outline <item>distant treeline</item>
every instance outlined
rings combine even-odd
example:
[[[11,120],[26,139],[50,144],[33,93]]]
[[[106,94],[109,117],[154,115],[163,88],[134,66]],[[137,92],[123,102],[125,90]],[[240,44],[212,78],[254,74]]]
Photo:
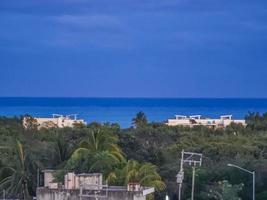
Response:
[[[256,200],[266,200],[267,196],[267,114],[249,113],[245,118],[247,123],[246,127],[236,124],[232,124],[224,129],[211,129],[203,126],[193,127],[170,127],[161,123],[150,123],[143,112],[139,112],[133,119],[133,126],[124,130],[117,124],[106,123],[106,124],[93,123],[86,125],[78,125],[73,128],[55,128],[38,130],[34,126],[28,129],[24,129],[22,123],[22,117],[9,118],[0,116],[0,195],[4,190],[7,195],[19,196],[24,199],[30,199],[34,196],[37,185],[37,172],[46,169],[57,169],[56,181],[61,181],[64,174],[69,171],[80,173],[101,172],[110,185],[125,185],[129,182],[139,182],[145,186],[152,186],[156,188],[155,197],[149,196],[150,199],[165,199],[166,193],[173,199],[177,199],[177,190],[176,175],[179,171],[181,150],[203,153],[203,165],[196,170],[195,200],[212,200],[221,199],[226,200],[251,199],[252,193],[252,179],[251,175],[227,166],[228,163],[236,164],[252,171],[256,170]],[[192,171],[191,166],[186,166],[182,195],[184,200],[190,198]],[[40,185],[43,179],[39,179]]]

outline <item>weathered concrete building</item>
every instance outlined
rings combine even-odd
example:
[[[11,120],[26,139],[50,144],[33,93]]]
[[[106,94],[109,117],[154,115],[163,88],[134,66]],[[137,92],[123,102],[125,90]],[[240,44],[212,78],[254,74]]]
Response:
[[[154,187],[143,187],[136,183],[131,183],[126,186],[113,186],[103,185],[103,181],[102,174],[98,173],[88,174],[79,174],[69,173],[65,175],[64,180],[64,185],[55,182],[53,177],[54,171],[52,170],[44,170],[44,187],[38,187],[36,193],[37,200],[94,200],[98,199],[115,200],[145,200],[147,195],[154,193]]]
[[[60,189],[38,188],[37,190],[37,200],[94,200],[98,199],[119,200],[146,200],[146,196],[154,192],[154,188],[143,188],[142,190],[136,191],[128,191],[126,187],[110,186],[108,188],[96,191],[92,191],[86,190],[82,191],[84,192],[82,195],[78,189],[69,190],[65,189]]]

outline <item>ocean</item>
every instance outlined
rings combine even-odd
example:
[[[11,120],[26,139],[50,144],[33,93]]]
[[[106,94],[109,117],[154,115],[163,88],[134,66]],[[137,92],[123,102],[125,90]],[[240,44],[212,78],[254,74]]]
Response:
[[[177,114],[184,115],[192,115],[199,114],[208,117],[218,117],[221,115],[232,114],[235,119],[244,118],[248,112],[257,112],[262,113],[267,112],[267,99],[222,99],[200,98],[32,98],[0,97],[0,116],[18,116],[28,114],[40,117],[48,117],[55,113],[64,115],[71,114],[78,114],[78,117],[87,121],[88,123],[95,122],[105,123],[103,122],[119,123],[123,128],[130,127],[132,119],[138,111],[143,111],[147,116],[150,121],[161,122],[173,117]]]

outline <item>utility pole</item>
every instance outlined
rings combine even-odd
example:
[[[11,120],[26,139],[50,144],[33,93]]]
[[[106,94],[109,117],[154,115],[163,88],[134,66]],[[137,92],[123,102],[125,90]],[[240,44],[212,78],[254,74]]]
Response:
[[[37,189],[40,185],[40,177],[39,166],[37,169]]]
[[[195,180],[195,166],[193,166],[192,169],[192,187],[191,196],[191,200],[194,200],[194,194]]]
[[[253,178],[253,200],[255,200],[255,171],[252,172]]]
[[[184,177],[184,164],[189,164],[187,165],[192,166],[192,187],[191,196],[191,200],[194,200],[194,196],[195,180],[195,169],[196,167],[200,167],[202,164],[202,154],[198,153],[190,152],[186,152],[183,150],[182,149],[181,155],[181,159],[180,170],[176,177],[177,177],[177,183],[179,184],[178,199],[181,200],[182,184]]]
[[[179,172],[176,177],[177,177],[177,183],[179,184],[178,199],[181,200],[182,184],[184,176],[183,165],[184,150],[182,150],[181,155],[180,171]]]

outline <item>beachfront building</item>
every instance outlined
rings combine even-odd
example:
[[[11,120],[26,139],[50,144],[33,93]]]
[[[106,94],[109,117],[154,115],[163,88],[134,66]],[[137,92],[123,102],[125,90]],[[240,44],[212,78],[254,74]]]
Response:
[[[77,174],[71,172],[66,174],[64,178],[64,184],[59,183],[55,182],[54,177],[55,171],[51,170],[44,170],[44,185],[40,187],[37,187],[36,196],[37,200],[93,200],[97,199],[120,200],[146,200],[146,196],[154,193],[154,187],[143,187],[137,183],[131,183],[126,186],[109,186],[103,183],[103,177],[101,173]]]
[[[220,118],[215,119],[202,117],[201,115],[195,115],[189,116],[179,115],[175,115],[175,119],[168,119],[167,123],[166,124],[170,126],[185,126],[189,127],[200,126],[200,125],[214,128],[224,128],[232,123],[239,124],[246,126],[246,124],[245,120],[240,120],[242,119],[236,120],[235,121],[232,117],[232,115],[224,115],[220,116]]]
[[[23,124],[24,128],[28,128],[32,126],[36,126],[38,129],[43,128],[55,128],[74,127],[74,125],[76,125],[81,124],[86,125],[86,122],[82,119],[77,119],[77,114],[62,116],[64,115],[54,114],[53,113],[52,118],[33,117],[29,117],[27,116],[23,118]]]

